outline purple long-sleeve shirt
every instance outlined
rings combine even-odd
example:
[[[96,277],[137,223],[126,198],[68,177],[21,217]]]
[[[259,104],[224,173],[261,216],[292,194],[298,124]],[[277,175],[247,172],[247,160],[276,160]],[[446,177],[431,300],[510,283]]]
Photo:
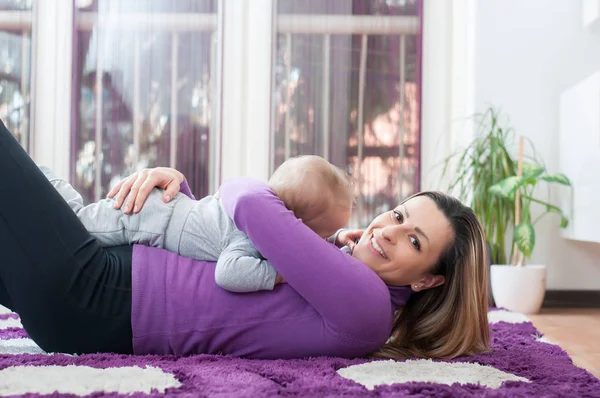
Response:
[[[228,214],[288,283],[275,286],[275,290],[240,294],[223,290],[215,284],[215,263],[196,261],[159,249],[135,245],[133,257],[133,292],[132,321],[134,350],[136,354],[225,354],[253,358],[295,358],[322,355],[348,357],[362,356],[380,347],[389,336],[394,310],[405,303],[410,294],[410,288],[390,288],[367,266],[325,241],[303,224],[263,182],[248,178],[231,180],[220,188],[221,200]],[[189,194],[187,186],[182,186],[182,192]]]

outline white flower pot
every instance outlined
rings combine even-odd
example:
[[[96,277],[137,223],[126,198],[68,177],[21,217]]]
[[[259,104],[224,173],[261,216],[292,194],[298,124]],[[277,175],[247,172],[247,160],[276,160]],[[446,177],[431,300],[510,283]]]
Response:
[[[493,296],[497,307],[503,307],[514,312],[525,314],[531,314],[539,312],[545,294],[546,286],[546,265],[528,265],[519,267],[510,265],[491,265],[491,283]]]

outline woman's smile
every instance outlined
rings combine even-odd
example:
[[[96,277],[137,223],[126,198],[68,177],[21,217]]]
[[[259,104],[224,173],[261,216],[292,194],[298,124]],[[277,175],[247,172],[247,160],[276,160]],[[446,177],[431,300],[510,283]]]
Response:
[[[385,259],[388,259],[387,255],[383,249],[381,245],[379,240],[376,238],[374,234],[373,233],[370,239],[370,246],[373,251],[375,255],[379,256]]]

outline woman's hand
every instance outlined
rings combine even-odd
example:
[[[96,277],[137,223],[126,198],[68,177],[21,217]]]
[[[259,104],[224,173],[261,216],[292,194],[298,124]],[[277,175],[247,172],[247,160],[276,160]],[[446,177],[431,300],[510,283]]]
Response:
[[[107,197],[115,199],[114,209],[120,209],[124,203],[123,212],[128,215],[133,209],[134,214],[139,212],[152,189],[156,187],[164,189],[163,199],[165,203],[169,202],[180,190],[180,186],[184,179],[183,174],[175,169],[163,167],[156,167],[158,168],[146,169],[134,173],[120,182],[108,193]]]
[[[347,245],[352,251],[356,245],[355,240],[360,238],[364,231],[356,229],[349,229],[343,230],[338,234],[336,241],[336,246],[342,247]]]

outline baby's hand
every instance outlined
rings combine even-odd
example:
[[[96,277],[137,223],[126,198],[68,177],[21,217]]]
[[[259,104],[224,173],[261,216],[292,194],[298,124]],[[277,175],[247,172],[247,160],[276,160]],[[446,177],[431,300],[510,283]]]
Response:
[[[346,229],[348,230],[343,230],[338,234],[337,238],[336,245],[341,246],[339,247],[348,246],[352,251],[356,245],[355,240],[359,239],[363,235],[364,230],[352,229]]]
[[[275,285],[283,283],[287,283],[283,277],[282,277],[280,273],[277,273],[276,276]]]

